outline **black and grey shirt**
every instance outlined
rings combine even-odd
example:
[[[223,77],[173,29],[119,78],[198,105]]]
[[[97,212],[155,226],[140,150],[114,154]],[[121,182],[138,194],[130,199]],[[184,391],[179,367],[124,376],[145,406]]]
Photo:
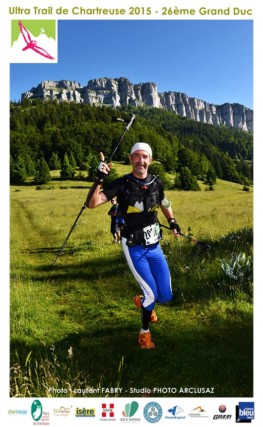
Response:
[[[117,196],[118,204],[126,225],[123,231],[123,236],[126,236],[132,233],[136,230],[140,230],[157,222],[157,210],[165,196],[162,182],[156,177],[150,174],[148,174],[146,179],[136,179],[132,173],[115,180],[110,183],[103,191],[108,200],[109,200]]]

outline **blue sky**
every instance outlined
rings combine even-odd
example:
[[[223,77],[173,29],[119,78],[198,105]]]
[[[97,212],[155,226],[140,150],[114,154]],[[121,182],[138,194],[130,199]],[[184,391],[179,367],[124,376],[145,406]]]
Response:
[[[242,104],[253,110],[253,20],[247,20],[60,20],[58,24],[58,45],[59,59],[58,64],[10,64],[10,100],[20,100],[22,92],[29,90],[44,80],[74,80],[85,86],[90,79],[105,77],[127,77],[132,83],[155,82],[159,92],[171,91],[182,92],[191,97],[195,97],[214,104],[222,104],[226,102]]]

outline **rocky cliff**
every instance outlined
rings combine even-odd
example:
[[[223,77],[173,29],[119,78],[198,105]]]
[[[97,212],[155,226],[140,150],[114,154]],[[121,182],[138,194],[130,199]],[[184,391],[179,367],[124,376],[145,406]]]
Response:
[[[188,118],[204,123],[215,125],[222,125],[247,131],[253,130],[253,110],[237,103],[233,104],[227,103],[220,105],[211,104],[199,99],[187,96],[186,94],[173,91],[158,93],[156,83],[147,83],[133,84],[126,78],[101,78],[90,80],[86,86],[81,86],[78,82],[65,80],[59,81],[43,81],[36,87],[22,94],[22,99],[28,99],[39,98],[44,100],[51,99],[55,99],[61,102],[69,101],[73,102],[118,107],[122,105],[142,106],[146,106],[164,109],[180,116]]]

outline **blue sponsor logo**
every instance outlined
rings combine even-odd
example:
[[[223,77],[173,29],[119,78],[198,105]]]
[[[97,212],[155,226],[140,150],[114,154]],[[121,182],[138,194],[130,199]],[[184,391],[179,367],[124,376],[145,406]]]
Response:
[[[239,402],[238,409],[238,414],[239,418],[241,421],[252,420],[254,419],[254,402]]]
[[[254,402],[239,402],[238,406],[237,404],[236,407],[236,422],[239,423],[251,423],[251,421],[255,418],[254,407]]]
[[[177,406],[172,407],[167,410],[168,413],[169,411],[169,416],[167,415],[166,414],[165,419],[186,419],[184,418],[186,417],[181,414],[185,411],[182,408],[177,405]]]
[[[153,423],[159,422],[162,416],[162,409],[160,405],[158,403],[154,402],[150,402],[145,406],[143,411],[144,417],[148,422]]]

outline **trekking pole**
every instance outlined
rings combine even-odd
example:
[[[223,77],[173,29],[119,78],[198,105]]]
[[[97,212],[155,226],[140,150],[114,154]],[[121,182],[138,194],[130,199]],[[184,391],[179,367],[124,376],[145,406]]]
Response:
[[[108,164],[111,161],[118,148],[122,142],[126,133],[128,132],[133,123],[135,119],[135,115],[133,114],[131,114],[131,117],[129,122],[126,126],[124,131],[118,143],[110,156],[108,160]],[[116,119],[121,121],[123,120],[121,119]]]
[[[84,209],[86,209],[95,190],[98,185],[98,181],[95,181],[92,185],[87,196],[86,200],[82,206],[82,207],[73,224],[64,242],[55,259],[53,263],[53,266],[55,266],[56,262],[63,252],[68,240],[74,229]],[[124,131],[119,141],[109,158],[108,163],[111,161],[118,148],[122,142],[126,133],[128,132],[133,123],[135,119],[135,115],[133,114],[132,113],[130,120],[126,126]],[[102,153],[100,153],[100,158],[103,162],[104,161],[104,157]],[[118,120],[123,121],[122,119],[118,119]]]

